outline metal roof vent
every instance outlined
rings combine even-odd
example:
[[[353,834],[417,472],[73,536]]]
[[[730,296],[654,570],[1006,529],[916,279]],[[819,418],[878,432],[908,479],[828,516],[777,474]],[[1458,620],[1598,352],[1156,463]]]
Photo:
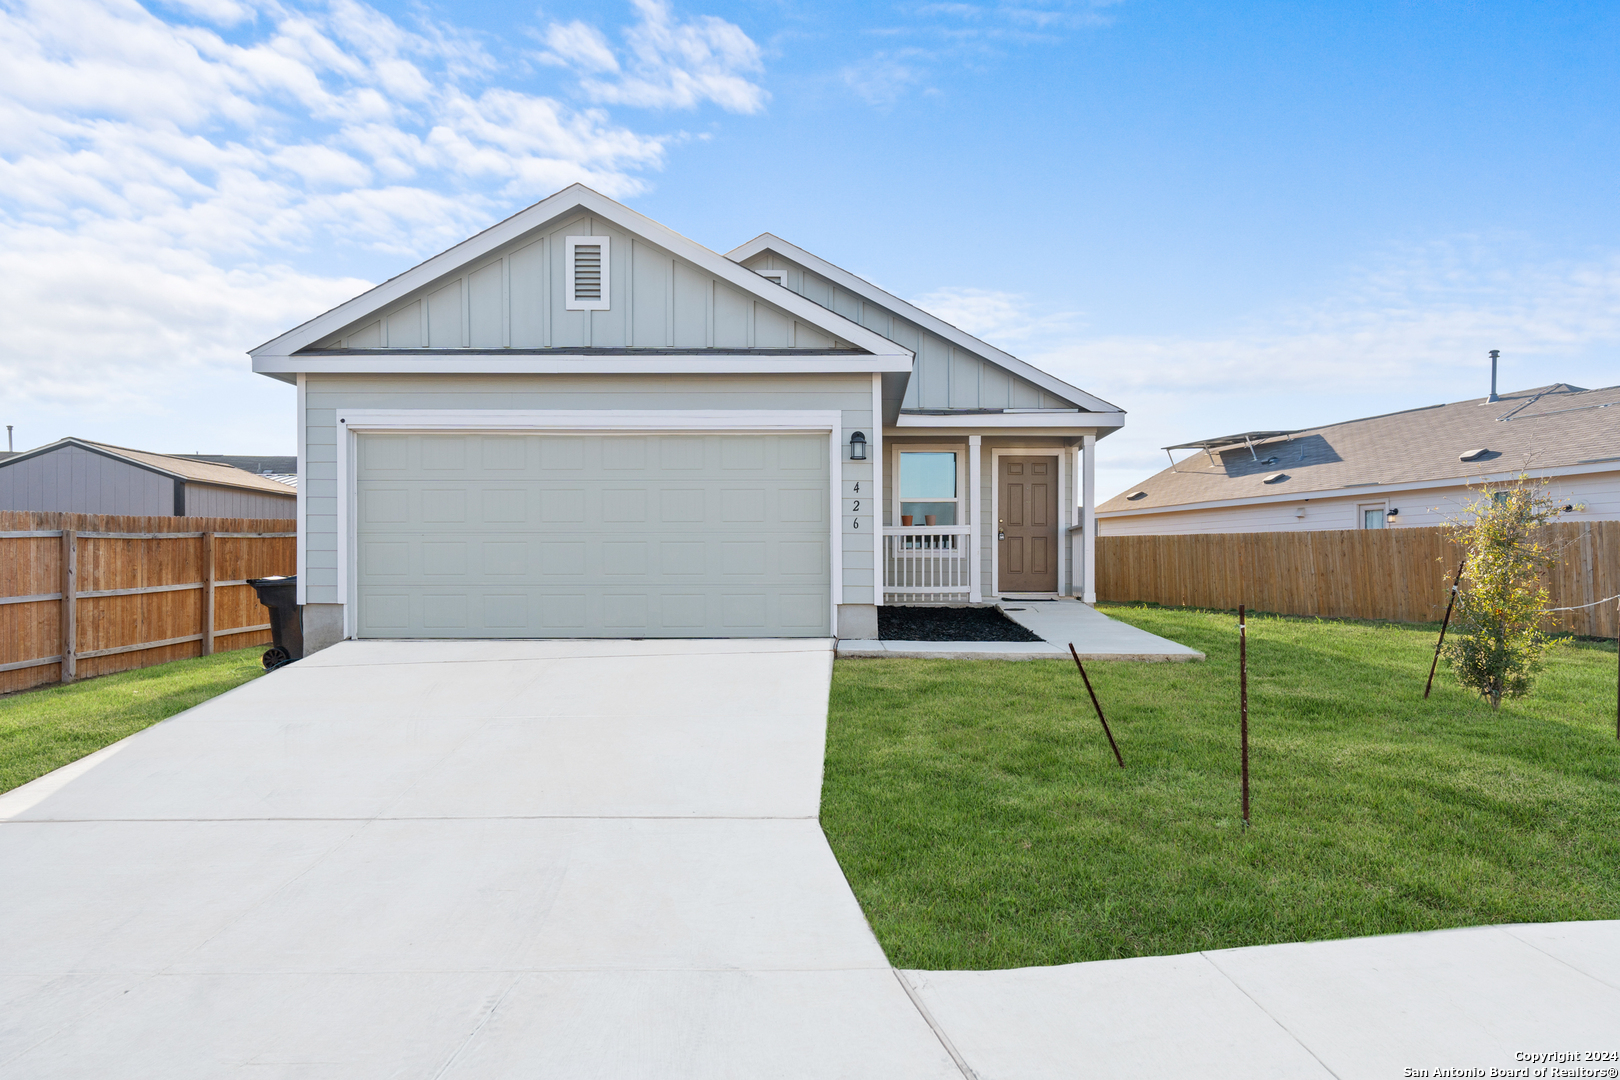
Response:
[[[1288,474],[1281,472],[1277,472],[1268,475],[1263,478],[1263,483],[1268,484],[1273,484],[1288,479]]]
[[[1478,460],[1490,453],[1489,448],[1478,448],[1465,451],[1459,457],[1459,461],[1468,462]]]
[[[1144,490],[1138,490],[1126,496],[1128,501],[1138,501],[1147,497],[1147,492]]]

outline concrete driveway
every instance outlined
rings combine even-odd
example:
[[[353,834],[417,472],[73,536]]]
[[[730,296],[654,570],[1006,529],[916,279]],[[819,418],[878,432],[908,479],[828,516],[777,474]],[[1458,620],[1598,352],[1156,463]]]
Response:
[[[878,948],[819,828],[818,813],[831,642],[345,643],[211,701],[0,799],[0,1075],[31,1077],[604,1077],[961,1077],[961,1073]]]

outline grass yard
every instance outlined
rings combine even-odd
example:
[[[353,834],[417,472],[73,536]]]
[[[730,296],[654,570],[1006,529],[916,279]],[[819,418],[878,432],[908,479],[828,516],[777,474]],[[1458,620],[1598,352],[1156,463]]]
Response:
[[[1505,922],[1620,918],[1620,746],[1615,737],[1616,655],[1613,643],[1574,643],[1555,651],[1531,698],[1505,703],[1499,715],[1457,687],[1442,665],[1431,700],[1421,696],[1437,628],[1261,616],[1249,622],[1252,828],[1244,832],[1239,817],[1236,615],[1196,610],[1107,606],[1109,615],[1204,651],[1207,663],[1087,665],[1128,767],[1117,768],[1072,663],[842,659],[834,665],[822,821],[838,858],[892,962],[903,967],[958,969],[1013,967]]]
[[[262,645],[201,658],[176,661],[64,685],[53,686],[0,697],[0,792],[7,791],[263,674]]]

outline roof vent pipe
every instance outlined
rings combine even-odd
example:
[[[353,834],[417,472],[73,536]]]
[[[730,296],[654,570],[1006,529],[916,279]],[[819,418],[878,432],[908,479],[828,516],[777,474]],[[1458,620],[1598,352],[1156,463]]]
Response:
[[[1491,364],[1491,383],[1490,394],[1487,400],[1490,404],[1500,401],[1497,391],[1497,367],[1500,350],[1492,349],[1489,353]]]

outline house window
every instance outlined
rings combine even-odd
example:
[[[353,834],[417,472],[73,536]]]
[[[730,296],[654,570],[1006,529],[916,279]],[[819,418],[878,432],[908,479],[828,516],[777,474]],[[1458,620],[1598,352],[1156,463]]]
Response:
[[[608,237],[584,236],[570,236],[565,238],[565,277],[567,290],[565,306],[567,310],[608,310],[610,294],[610,245]]]
[[[1383,503],[1372,505],[1364,505],[1359,508],[1361,516],[1361,527],[1365,529],[1383,529],[1387,527],[1386,508]]]
[[[926,525],[928,516],[933,514],[935,526],[955,526],[959,520],[958,456],[956,452],[900,452],[900,512],[903,518],[910,515],[914,526]]]

